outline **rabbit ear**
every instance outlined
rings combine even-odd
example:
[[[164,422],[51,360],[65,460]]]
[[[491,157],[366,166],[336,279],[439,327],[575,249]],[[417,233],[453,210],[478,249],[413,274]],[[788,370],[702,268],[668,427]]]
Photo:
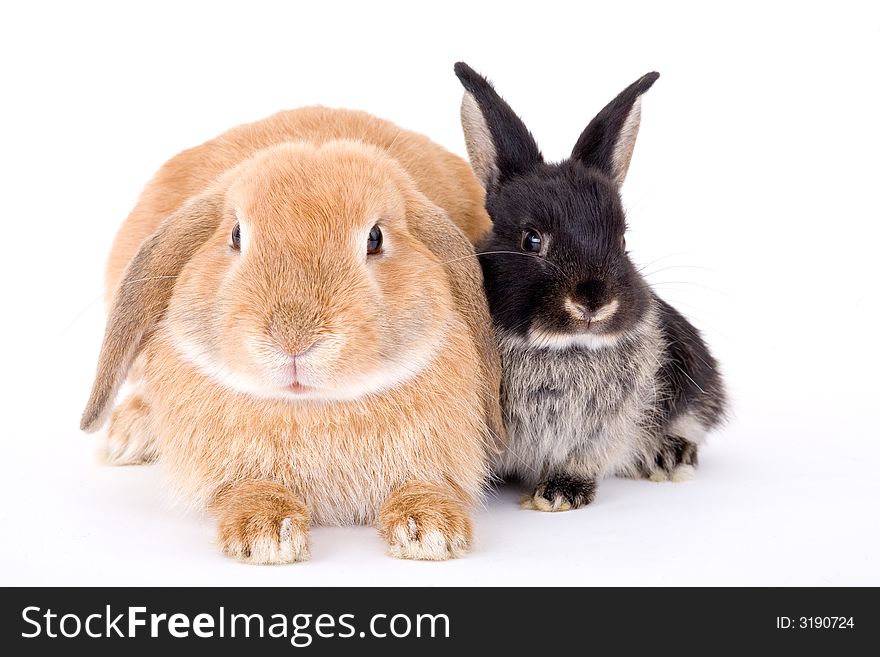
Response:
[[[522,173],[543,160],[541,153],[533,137],[522,121],[496,92],[489,82],[463,62],[457,62],[454,68],[455,72],[465,89],[461,109],[461,117],[469,158],[476,175],[487,189]]]
[[[501,368],[496,339],[484,292],[482,274],[478,261],[470,242],[464,234],[452,221],[446,212],[419,193],[415,203],[410,205],[408,223],[415,237],[431,251],[442,262],[456,307],[465,319],[481,358],[482,371],[477,374],[484,385],[483,393],[486,425],[488,429],[487,448],[490,453],[498,454],[506,443],[506,438],[499,400],[500,394]]]
[[[188,260],[217,227],[219,219],[218,203],[209,198],[195,198],[168,217],[144,243],[129,264],[115,294],[110,310],[91,394],[81,419],[81,430],[92,433],[101,427],[133,361],[150,335],[164,315],[178,275]]]
[[[647,91],[659,77],[659,73],[652,72],[645,75],[625,89],[596,116],[582,133],[572,151],[571,158],[579,161],[589,167],[599,169],[610,177],[619,185],[623,183],[629,166],[640,123],[641,95]]]

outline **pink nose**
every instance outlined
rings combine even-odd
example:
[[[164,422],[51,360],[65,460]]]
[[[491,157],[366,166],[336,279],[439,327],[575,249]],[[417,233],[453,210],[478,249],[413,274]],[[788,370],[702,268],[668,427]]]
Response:
[[[284,350],[293,360],[300,359],[305,357],[314,352],[320,341],[318,339],[310,342],[306,341],[300,341],[294,344],[288,345]]]

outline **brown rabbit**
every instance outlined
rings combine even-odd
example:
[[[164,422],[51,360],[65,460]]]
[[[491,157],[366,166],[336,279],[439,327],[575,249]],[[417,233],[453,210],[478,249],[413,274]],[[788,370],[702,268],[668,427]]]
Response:
[[[228,554],[254,563],[283,563],[308,558],[308,525],[375,523],[397,557],[441,560],[466,552],[473,536],[468,510],[482,492],[494,446],[503,438],[498,402],[499,364],[479,268],[469,243],[489,228],[481,188],[465,162],[424,137],[364,113],[315,107],[286,112],[232,130],[167,162],[149,184],[115,240],[107,270],[109,317],[93,390],[81,422],[83,430],[96,431],[103,423],[126,376],[133,390],[113,409],[107,435],[107,460],[120,464],[160,459],[181,495],[217,517],[220,547]]]

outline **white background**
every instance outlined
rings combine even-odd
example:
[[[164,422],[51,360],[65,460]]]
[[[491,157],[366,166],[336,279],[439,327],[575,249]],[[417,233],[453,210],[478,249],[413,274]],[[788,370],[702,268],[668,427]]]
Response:
[[[880,20],[876,3],[711,3],[463,2],[433,3],[105,3],[4,3],[0,15],[0,193],[3,318],[0,323],[3,472],[0,481],[0,584],[583,584],[880,585],[880,434],[877,416],[877,285]],[[642,130],[623,197],[630,214],[630,248],[658,290],[701,327],[724,366],[733,400],[733,421],[709,440],[696,481],[679,484],[607,480],[590,508],[560,515],[520,511],[515,490],[502,490],[477,515],[475,552],[446,564],[393,561],[372,528],[315,528],[310,563],[254,568],[223,558],[213,546],[211,522],[168,505],[159,467],[110,469],[94,463],[95,441],[77,430],[103,330],[102,273],[112,237],[150,175],[165,159],[230,127],[287,108],[316,103],[365,109],[420,132],[464,156],[458,116],[461,89],[451,65],[460,58],[488,75],[533,130],[548,159],[563,158],[591,117],[621,89],[648,70],[663,74],[644,101]]]

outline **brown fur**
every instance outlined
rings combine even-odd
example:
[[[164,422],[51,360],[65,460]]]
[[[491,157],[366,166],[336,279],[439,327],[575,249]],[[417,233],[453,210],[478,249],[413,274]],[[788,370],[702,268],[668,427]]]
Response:
[[[390,495],[382,507],[379,517],[379,532],[389,543],[393,555],[403,558],[440,560],[459,555],[470,548],[472,537],[472,523],[466,511],[466,498],[452,487],[426,482],[410,482]]]
[[[208,509],[217,519],[219,545],[224,554],[255,563],[280,563],[309,559],[308,538],[310,519],[306,507],[283,486],[271,482],[246,480],[225,488],[215,496]]]
[[[218,177],[259,150],[276,144],[303,140],[315,144],[333,140],[350,139],[379,147],[401,164],[421,191],[435,204],[445,210],[453,221],[473,243],[488,231],[491,223],[484,208],[484,190],[474,177],[468,163],[422,135],[402,129],[390,122],[360,111],[335,109],[316,106],[281,112],[259,121],[236,127],[201,145],[182,152],[167,162],[152,179],[115,239],[107,265],[107,300],[110,301],[123,272],[144,240],[154,232],[160,221],[177,210],[189,199],[203,192]]]
[[[235,129],[168,162],[148,186],[117,237],[107,271],[113,301],[93,391],[82,421],[88,431],[100,426],[127,372],[142,371],[136,401],[126,400],[109,431],[130,455],[156,448],[182,496],[219,514],[221,546],[229,553],[254,562],[303,559],[302,512],[319,524],[373,523],[385,501],[420,482],[427,505],[457,498],[460,513],[480,495],[487,474],[488,444],[503,438],[498,403],[499,364],[478,266],[470,244],[488,225],[478,185],[464,162],[423,138],[359,112],[306,108]],[[469,523],[461,524],[450,501],[448,523],[427,519],[433,548],[439,532],[453,557],[470,543]],[[377,221],[386,237],[382,255],[365,256],[366,233]],[[298,361],[292,378],[308,386],[307,396],[287,390],[289,355],[315,347]],[[242,249],[232,250],[229,237],[237,221],[242,225]],[[423,551],[415,535],[410,546],[392,550],[411,557]],[[423,558],[439,558],[434,548]]]
[[[153,462],[158,456],[155,433],[152,427],[150,410],[141,394],[132,394],[124,399],[119,405],[114,408],[110,417],[106,443],[103,457],[106,462],[121,465],[135,465]]]

